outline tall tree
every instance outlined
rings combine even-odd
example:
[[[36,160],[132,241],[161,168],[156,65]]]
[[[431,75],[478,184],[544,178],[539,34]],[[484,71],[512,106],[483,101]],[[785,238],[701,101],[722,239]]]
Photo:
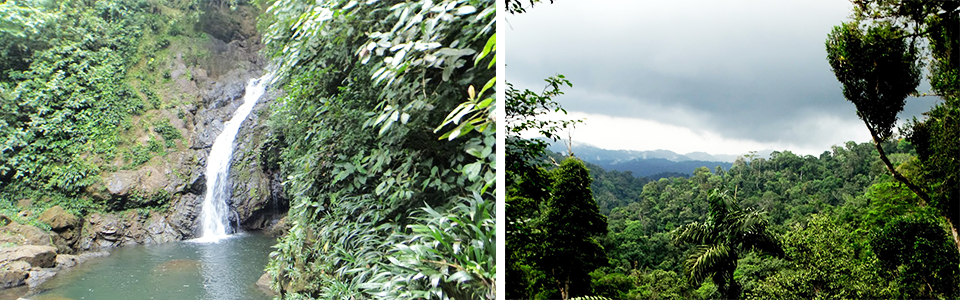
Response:
[[[885,141],[892,135],[898,113],[903,110],[906,97],[915,92],[919,81],[920,70],[917,60],[917,50],[912,43],[908,43],[903,30],[888,24],[881,24],[863,31],[858,22],[851,22],[835,27],[828,37],[826,45],[827,51],[827,58],[838,80],[842,83],[844,97],[856,106],[857,113],[868,129],[883,162],[894,177],[906,184],[925,201],[929,201],[929,197],[920,187],[913,183],[898,172],[887,157],[881,145]]]
[[[691,243],[701,245],[688,258],[685,263],[685,270],[691,282],[697,285],[709,277],[727,300],[740,298],[741,287],[733,277],[740,256],[750,251],[759,251],[779,256],[783,254],[778,241],[767,229],[768,222],[764,213],[747,208],[743,209],[723,191],[714,188],[709,196],[710,215],[704,223],[695,222],[681,226],[674,231],[674,243],[679,244]]]
[[[828,59],[837,77],[843,84],[845,97],[856,105],[858,114],[870,130],[881,158],[895,178],[906,185],[922,199],[922,206],[929,204],[937,208],[949,223],[955,245],[960,251],[960,235],[957,230],[960,213],[960,162],[955,156],[960,150],[960,85],[960,3],[948,1],[855,0],[854,5],[854,21],[835,28],[827,40]],[[907,138],[916,146],[922,169],[921,180],[908,179],[897,171],[886,157],[880,143],[890,136],[898,112],[903,109],[904,100],[909,93],[918,96],[936,96],[944,100],[924,115],[928,118],[921,121],[914,120],[904,128]],[[933,94],[916,93],[921,59],[929,62],[929,79]],[[868,27],[865,34],[860,27]]]
[[[546,138],[557,139],[559,131],[577,121],[571,120],[563,121],[537,120],[538,116],[551,112],[566,112],[552,98],[563,94],[561,86],[573,86],[562,74],[546,79],[547,85],[540,94],[529,90],[518,90],[508,83],[506,94],[506,176],[507,187],[506,208],[507,234],[506,238],[508,262],[506,276],[510,284],[507,289],[507,298],[536,298],[547,295],[555,296],[544,269],[539,265],[538,261],[544,251],[544,246],[540,244],[544,233],[538,225],[542,214],[541,205],[549,200],[553,182],[548,171],[542,167],[546,146],[544,141],[536,139],[523,139],[519,133],[529,130],[535,130]]]
[[[562,299],[589,294],[591,290],[589,273],[606,262],[606,256],[598,239],[607,233],[606,217],[600,214],[590,188],[591,178],[583,162],[573,157],[568,157],[553,173],[554,180],[552,194],[543,215],[541,227],[545,237],[543,258],[539,265],[546,267],[554,279]]]

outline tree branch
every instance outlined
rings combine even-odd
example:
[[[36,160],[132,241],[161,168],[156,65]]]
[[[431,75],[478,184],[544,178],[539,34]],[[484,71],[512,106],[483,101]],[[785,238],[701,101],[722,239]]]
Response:
[[[921,198],[920,206],[926,206],[930,201],[929,195],[923,191],[920,187],[914,184],[896,170],[885,154],[881,144],[882,142],[875,131],[865,119],[864,121],[873,139],[875,146],[879,153],[881,159],[889,171],[894,177],[896,179],[904,184],[919,197]]]

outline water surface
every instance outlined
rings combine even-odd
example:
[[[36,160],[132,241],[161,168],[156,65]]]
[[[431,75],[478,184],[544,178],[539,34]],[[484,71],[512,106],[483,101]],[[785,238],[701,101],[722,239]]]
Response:
[[[25,298],[38,300],[51,299],[245,299],[256,300],[273,298],[255,285],[262,272],[276,239],[267,235],[250,233],[240,233],[215,243],[202,243],[186,241],[154,245],[143,245],[124,247],[112,250],[109,256],[93,259],[79,266],[67,271],[40,285],[40,293]]]

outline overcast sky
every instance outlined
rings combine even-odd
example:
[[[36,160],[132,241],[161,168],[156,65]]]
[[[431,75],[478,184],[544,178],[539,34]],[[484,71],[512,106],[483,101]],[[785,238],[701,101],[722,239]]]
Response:
[[[864,124],[857,118],[854,105],[843,98],[840,84],[834,76],[825,58],[824,42],[832,27],[848,20],[852,5],[846,0],[752,0],[748,1],[666,0],[557,0],[552,4],[539,4],[524,14],[506,15],[506,79],[520,89],[543,90],[545,77],[562,73],[575,84],[556,100],[575,118],[587,118],[572,134],[574,140],[609,149],[651,150],[664,149],[680,153],[699,151],[715,154],[742,154],[752,150],[789,150],[795,153],[817,155],[847,141],[867,142],[870,138]],[[928,110],[935,104],[933,97],[908,99],[905,111],[900,114],[901,121]],[[918,89],[928,92],[929,86],[924,83]]]

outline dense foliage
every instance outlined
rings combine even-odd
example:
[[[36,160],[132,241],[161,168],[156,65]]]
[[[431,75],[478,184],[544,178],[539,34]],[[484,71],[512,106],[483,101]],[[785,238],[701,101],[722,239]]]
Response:
[[[159,122],[155,128],[156,134],[149,132],[152,124],[145,125],[145,133],[134,127],[134,116],[148,122],[155,118],[147,112],[165,104],[153,89],[159,76],[146,73],[146,62],[155,67],[161,59],[160,54],[170,43],[170,39],[184,33],[181,23],[198,15],[193,2],[152,2],[140,0],[105,1],[78,0],[62,1],[27,0],[0,2],[0,13],[5,16],[0,26],[0,155],[0,203],[7,205],[22,199],[31,199],[41,208],[58,204],[78,214],[89,210],[134,208],[141,202],[131,201],[131,205],[117,205],[109,199],[89,196],[99,191],[88,189],[101,181],[100,174],[122,168],[134,168],[175,146],[174,142],[181,134]],[[173,15],[157,13],[161,9],[179,14]],[[143,205],[154,206],[162,203],[145,201]],[[143,142],[136,141],[142,134],[149,139]]]
[[[605,171],[597,167],[591,169],[592,177],[605,179],[594,181],[592,188],[600,206],[613,205],[608,215],[609,231],[603,243],[610,264],[591,273],[594,294],[617,299],[681,299],[720,297],[724,289],[709,280],[700,285],[689,284],[685,263],[688,257],[698,256],[698,246],[674,244],[675,232],[686,224],[705,224],[712,216],[709,197],[715,188],[725,189],[741,208],[763,213],[772,235],[782,244],[783,256],[749,253],[740,255],[731,276],[741,288],[741,298],[808,298],[844,295],[851,298],[874,297],[949,297],[959,282],[953,273],[957,271],[957,263],[950,263],[956,253],[940,248],[951,244],[942,219],[930,215],[931,210],[917,206],[918,199],[911,191],[888,175],[870,143],[851,143],[824,153],[819,157],[795,155],[788,151],[773,153],[770,159],[739,160],[730,170],[700,168],[691,178],[675,178],[644,182],[642,186],[630,185],[631,181],[618,180],[624,173]],[[905,240],[909,236],[907,232],[880,234],[888,228],[904,228],[889,224],[903,216],[910,220],[918,219],[941,229],[924,239],[925,250],[912,253],[927,253],[923,261],[943,260],[936,264],[916,264],[925,271],[906,271],[911,260],[888,259],[876,254],[881,237],[898,236],[896,243],[916,244]],[[900,170],[914,169],[913,147],[905,141],[883,143]],[[934,291],[906,283],[921,280],[908,278],[907,274],[941,274],[943,288]],[[884,261],[891,261],[890,267],[884,267]]]
[[[279,161],[285,177],[284,190],[292,200],[288,217],[293,226],[276,247],[268,266],[275,290],[288,299],[410,298],[451,299],[494,298],[495,251],[494,206],[495,127],[492,119],[494,110],[495,14],[493,1],[308,1],[282,0],[274,2],[260,20],[267,51],[278,60],[275,80],[287,94],[277,101],[270,125],[282,150]]]

